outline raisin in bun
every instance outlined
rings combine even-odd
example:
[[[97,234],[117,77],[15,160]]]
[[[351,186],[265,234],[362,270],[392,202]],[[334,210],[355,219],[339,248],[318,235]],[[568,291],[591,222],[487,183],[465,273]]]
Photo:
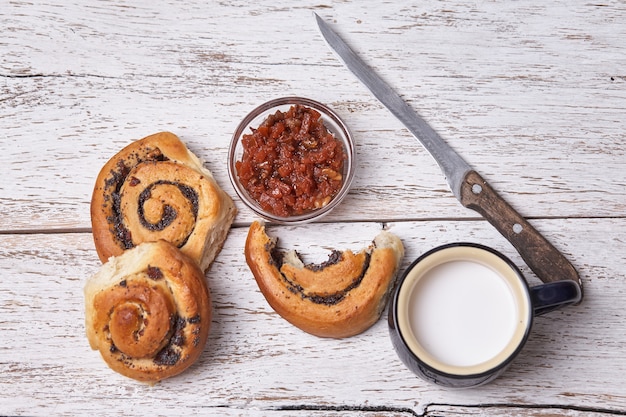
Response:
[[[196,263],[167,241],[142,243],[107,261],[96,274],[89,278],[84,288],[86,333],[92,349],[99,350],[105,362],[116,372],[139,381],[154,383],[182,372],[195,362],[205,347],[211,323],[211,298],[203,273]]]
[[[327,262],[319,265],[304,265],[295,251],[283,253],[276,249],[276,239],[270,238],[266,233],[264,225],[256,221],[250,227],[245,246],[246,260],[262,293],[272,308],[287,321],[304,331],[320,337],[345,338],[361,333],[374,324],[380,317],[395,283],[395,279],[404,253],[404,248],[400,239],[387,231],[381,232],[374,240],[371,246],[355,254],[351,251],[333,251]]]
[[[109,257],[119,255],[125,250],[144,242],[150,242],[162,239],[171,243],[193,259],[206,271],[221,248],[236,214],[236,209],[232,200],[219,186],[211,174],[177,136],[168,132],[161,132],[131,143],[111,158],[100,171],[94,189],[91,204],[91,219],[95,246],[100,259],[104,263]]]

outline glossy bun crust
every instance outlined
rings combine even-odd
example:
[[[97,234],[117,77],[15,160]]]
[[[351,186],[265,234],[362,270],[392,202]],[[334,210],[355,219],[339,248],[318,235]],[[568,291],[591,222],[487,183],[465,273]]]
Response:
[[[304,331],[320,337],[343,338],[358,334],[366,330],[379,319],[393,288],[404,252],[403,244],[398,237],[386,231],[381,232],[370,247],[356,254],[350,251],[333,251],[326,263],[318,265],[304,265],[294,251],[283,253],[276,251],[276,240],[269,237],[261,223],[255,221],[250,228],[245,247],[246,260],[262,293],[272,308],[287,321]]]
[[[154,383],[182,372],[196,361],[205,347],[211,323],[211,298],[203,273],[196,263],[166,241],[159,241],[139,245],[110,260],[93,276],[89,278],[84,288],[86,333],[92,349],[99,350],[106,363],[116,372],[139,381]]]
[[[173,133],[161,132],[131,143],[111,158],[100,171],[94,189],[91,204],[91,217],[94,240],[98,256],[102,262],[144,242],[165,240],[173,244],[199,264],[205,272],[221,248],[236,214],[236,209],[232,200],[217,184],[210,171],[204,168],[200,160]]]

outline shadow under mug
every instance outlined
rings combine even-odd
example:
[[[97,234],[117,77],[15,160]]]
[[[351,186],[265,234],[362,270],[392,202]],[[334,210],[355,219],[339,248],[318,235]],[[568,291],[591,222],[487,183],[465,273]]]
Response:
[[[491,381],[500,375],[521,350],[527,339],[535,316],[543,314],[563,306],[579,302],[582,296],[580,286],[575,281],[565,280],[529,287],[521,272],[507,257],[489,247],[472,243],[453,243],[435,248],[421,256],[409,266],[400,279],[390,304],[388,317],[390,336],[394,347],[402,362],[419,377],[438,385],[453,388],[466,388],[478,386]]]

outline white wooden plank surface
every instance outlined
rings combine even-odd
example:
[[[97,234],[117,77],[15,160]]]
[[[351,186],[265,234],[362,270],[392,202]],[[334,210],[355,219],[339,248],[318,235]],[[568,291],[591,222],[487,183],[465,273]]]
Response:
[[[0,415],[176,415],[183,414],[289,416],[431,416],[484,415],[489,416],[626,415],[626,342],[624,300],[626,289],[626,184],[624,127],[626,104],[626,5],[622,2],[458,2],[258,1],[24,1],[0,0],[0,269]],[[243,243],[252,214],[237,201],[240,212],[222,253],[207,275],[214,299],[215,317],[206,353],[187,373],[150,388],[111,372],[84,338],[82,285],[99,266],[90,234],[89,202],[95,176],[105,161],[127,143],[160,130],[171,130],[183,139],[234,197],[226,172],[226,148],[237,123],[252,107],[281,95],[303,95],[332,105],[351,127],[357,144],[358,170],[354,187],[344,203],[320,225],[271,228],[285,246],[298,248],[313,260],[323,258],[331,247],[360,249],[376,234],[383,222],[404,240],[407,251],[404,267],[425,250],[450,241],[467,240],[490,245],[510,255],[534,284],[538,282],[510,245],[476,214],[459,206],[430,156],[337,60],[318,34],[311,14],[313,10],[329,20],[348,42],[421,113],[510,202],[571,259],[585,283],[585,303],[537,319],[531,338],[519,358],[500,379],[480,389],[449,391],[423,383],[402,366],[391,347],[384,318],[365,334],[346,340],[322,340],[296,330],[274,314],[256,288],[243,259]]]
[[[366,333],[350,339],[330,340],[313,337],[290,326],[270,310],[241,258],[247,228],[235,228],[207,277],[213,296],[215,314],[207,349],[199,362],[184,374],[151,388],[120,376],[107,368],[97,353],[90,350],[83,334],[82,284],[98,266],[90,234],[4,235],[0,247],[0,267],[7,272],[0,284],[2,318],[0,347],[2,371],[0,409],[11,413],[38,415],[107,412],[115,414],[151,412],[164,415],[170,410],[216,410],[216,406],[250,411],[323,406],[333,409],[379,407],[390,410],[409,409],[421,414],[431,404],[493,405],[520,407],[535,404],[566,409],[626,410],[626,388],[620,382],[626,369],[624,353],[624,315],[622,301],[626,287],[622,267],[626,261],[626,242],[612,235],[611,228],[625,228],[625,220],[546,220],[545,229],[573,260],[587,286],[584,304],[537,318],[531,337],[522,354],[500,379],[485,387],[464,391],[441,390],[417,379],[399,362],[390,344],[384,318]],[[519,259],[505,241],[484,222],[399,222],[388,226],[403,239],[407,248],[407,262],[434,245],[460,240],[478,241],[501,249],[523,268]],[[329,224],[306,230],[307,238],[302,238],[302,228],[270,227],[285,247],[296,247],[312,259],[325,255],[330,235],[337,246],[359,248],[381,228],[376,222],[347,224]],[[537,282],[527,270],[530,281]],[[117,397],[128,397],[124,403]]]
[[[333,105],[355,132],[359,162],[356,184],[348,202],[331,220],[380,219],[380,213],[368,203],[373,197],[388,200],[386,219],[406,219],[406,198],[421,200],[411,217],[476,217],[454,201],[436,165],[414,139],[371,96],[329,51],[312,23],[311,8],[261,4],[255,6],[168,2],[28,4],[10,1],[3,9],[2,75],[0,163],[7,179],[0,188],[0,196],[13,214],[0,217],[0,229],[72,228],[89,226],[87,206],[97,169],[113,154],[130,141],[163,129],[178,133],[204,159],[226,188],[230,188],[225,169],[226,146],[238,121],[256,105],[279,95],[297,94],[311,97]],[[386,4],[364,8],[347,2],[316,10],[337,22],[336,27],[356,49],[396,87],[488,180],[528,217],[609,217],[624,211],[626,175],[623,136],[626,54],[623,4],[599,6],[578,2],[547,5],[456,4],[449,3],[405,6]],[[244,210],[239,219],[249,222],[251,214]]]

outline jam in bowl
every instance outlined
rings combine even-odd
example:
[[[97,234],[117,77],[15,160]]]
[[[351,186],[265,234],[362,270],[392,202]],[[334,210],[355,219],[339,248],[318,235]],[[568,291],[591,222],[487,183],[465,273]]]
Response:
[[[336,207],[347,194],[354,175],[354,147],[350,133],[344,122],[328,107],[313,100],[297,97],[285,97],[270,101],[256,108],[246,116],[234,133],[229,150],[228,169],[230,178],[237,193],[244,203],[265,220],[281,224],[293,224],[309,222],[320,218]]]

